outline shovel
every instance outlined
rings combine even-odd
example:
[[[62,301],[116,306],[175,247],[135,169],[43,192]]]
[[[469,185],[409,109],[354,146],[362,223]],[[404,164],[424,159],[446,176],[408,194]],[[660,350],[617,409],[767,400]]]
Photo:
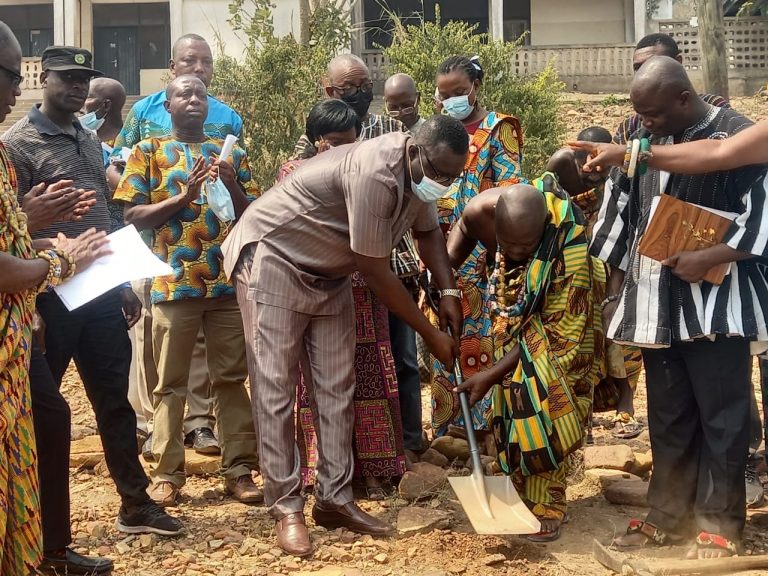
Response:
[[[459,396],[472,462],[472,474],[467,477],[449,477],[449,481],[474,529],[479,534],[534,534],[540,531],[540,522],[522,501],[508,476],[485,476],[483,470],[471,417],[467,393],[462,391]],[[453,366],[457,385],[461,386],[463,379],[458,358]]]

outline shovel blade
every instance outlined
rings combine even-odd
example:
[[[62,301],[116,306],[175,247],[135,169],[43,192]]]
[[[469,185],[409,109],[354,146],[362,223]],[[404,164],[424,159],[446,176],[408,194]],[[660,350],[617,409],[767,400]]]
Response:
[[[522,501],[509,478],[505,476],[486,476],[481,479],[470,476],[468,477],[450,477],[449,481],[474,529],[479,534],[495,534],[500,535],[535,534],[541,530],[539,521]],[[487,506],[483,502],[483,491],[487,497]]]

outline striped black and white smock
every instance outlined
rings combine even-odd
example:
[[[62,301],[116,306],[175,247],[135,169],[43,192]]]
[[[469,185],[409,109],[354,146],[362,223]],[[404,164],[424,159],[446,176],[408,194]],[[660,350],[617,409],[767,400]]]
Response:
[[[768,341],[767,318],[768,312],[768,185],[766,164],[733,170],[696,175],[671,174],[654,170],[630,180],[625,174],[615,171],[607,183],[591,247],[591,254],[626,272],[622,294],[607,335],[618,342],[648,347],[666,347],[672,343],[721,334],[743,336],[756,341]],[[724,241],[732,248],[752,254],[756,257],[731,264],[730,273],[719,287],[706,282],[691,284],[683,281],[673,274],[670,268],[637,253],[637,246],[647,226],[652,199],[663,190],[674,197],[703,206],[739,214]],[[724,139],[751,125],[751,121],[732,110],[712,107],[704,119],[684,132],[679,142],[707,139]],[[652,137],[652,144],[671,144],[673,139]]]

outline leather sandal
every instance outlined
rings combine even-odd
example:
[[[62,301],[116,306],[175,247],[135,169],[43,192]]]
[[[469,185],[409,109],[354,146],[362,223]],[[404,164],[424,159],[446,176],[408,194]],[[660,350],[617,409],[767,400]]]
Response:
[[[729,557],[738,555],[738,548],[736,543],[720,535],[701,531],[696,538],[694,547],[687,554],[687,559],[694,559],[701,558],[701,550],[713,550],[723,553],[718,557]]]
[[[637,519],[631,519],[628,525],[625,535],[630,536],[638,534],[646,538],[643,542],[636,544],[622,544],[618,539],[614,539],[612,544],[618,548],[632,548],[640,546],[667,546],[679,543],[681,539],[671,536],[650,523]]]

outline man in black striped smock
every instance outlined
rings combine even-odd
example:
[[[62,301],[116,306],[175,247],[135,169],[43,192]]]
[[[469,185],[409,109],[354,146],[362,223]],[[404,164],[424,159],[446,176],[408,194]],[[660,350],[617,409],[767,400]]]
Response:
[[[768,339],[764,309],[768,309],[768,283],[766,279],[768,224],[765,184],[766,166],[752,166],[743,169],[689,176],[651,170],[630,180],[624,173],[608,181],[591,249],[592,254],[607,262],[612,268],[603,315],[609,339],[642,347],[647,376],[648,414],[655,469],[647,496],[651,510],[644,522],[632,521],[627,535],[617,539],[620,545],[667,543],[695,536],[699,558],[732,554],[739,544],[745,521],[744,472],[748,453],[751,351]],[[681,64],[664,55],[647,60],[635,77],[630,91],[634,108],[643,118],[643,129],[655,145],[711,138],[726,138],[749,126],[752,122],[731,109],[716,108],[704,102],[693,89]],[[738,214],[723,243],[694,252],[680,252],[661,264],[638,254],[636,249],[648,223],[652,199],[662,193],[702,206]],[[730,273],[719,287],[700,280],[712,266],[731,261]]]

